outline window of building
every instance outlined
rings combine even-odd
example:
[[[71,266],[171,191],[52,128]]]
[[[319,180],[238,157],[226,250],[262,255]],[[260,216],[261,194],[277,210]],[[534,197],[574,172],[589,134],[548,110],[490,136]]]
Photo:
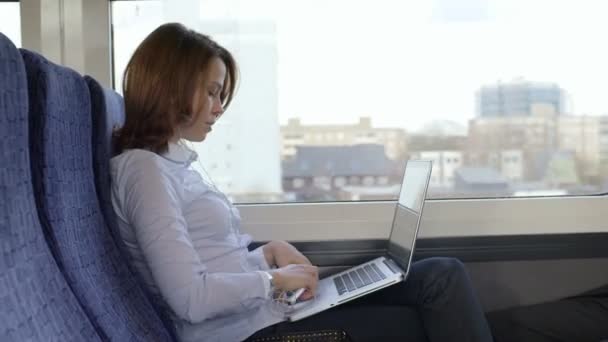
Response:
[[[302,134],[287,134],[284,136],[285,138],[286,139],[298,140],[303,138]]]
[[[326,190],[330,190],[331,186],[331,182],[330,177],[322,176],[318,176],[313,178],[313,185],[319,189]]]
[[[335,177],[334,180],[334,186],[338,188],[344,187],[346,184],[346,178],[344,177]]]
[[[375,178],[372,176],[365,176],[362,181],[362,185],[370,187],[375,185]]]
[[[269,201],[284,201],[304,197],[287,195],[282,199],[282,178],[289,178],[289,172],[309,172],[311,176],[323,168],[330,178],[333,167],[311,167],[302,171],[299,165],[322,165],[321,160],[336,158],[352,143],[376,145],[381,129],[390,130],[381,141],[384,146],[404,146],[398,155],[421,156],[425,151],[457,151],[459,156],[446,159],[446,165],[433,164],[444,175],[443,166],[479,169],[474,174],[486,174],[490,169],[509,179],[508,170],[495,170],[505,149],[521,150],[521,158],[512,157],[523,176],[509,181],[509,189],[534,187],[528,193],[600,194],[608,182],[608,176],[602,168],[581,173],[583,160],[598,164],[605,148],[604,128],[577,129],[581,121],[557,119],[582,114],[603,117],[607,122],[608,104],[599,90],[608,76],[608,50],[596,43],[603,40],[608,24],[602,14],[608,11],[608,4],[600,0],[586,0],[584,7],[576,0],[552,3],[550,12],[546,10],[546,2],[513,0],[470,1],[470,5],[456,8],[448,2],[281,0],[182,0],[111,1],[113,37],[114,85],[121,84],[122,70],[136,47],[156,26],[167,22],[180,22],[212,37],[235,54],[242,77],[236,99],[225,115],[231,118],[230,126],[220,120],[211,137],[195,147],[204,163],[224,163],[226,158],[231,165],[231,189],[246,203],[248,193],[258,202],[266,192]],[[451,185],[432,183],[428,198],[492,197],[492,190],[478,190],[478,184],[459,183],[458,191]],[[318,150],[291,144],[282,150],[280,145],[281,129],[292,118],[321,129],[297,135],[305,138],[293,144],[317,144]],[[19,36],[18,3],[0,3],[0,31]],[[373,40],[385,48],[387,58],[373,68],[361,68],[378,59],[375,50],[361,50],[361,41]],[[552,160],[560,162],[558,179],[574,174],[575,184],[562,184],[546,177]],[[386,164],[387,185],[399,185],[398,177],[393,177],[395,168],[404,160],[390,159]],[[558,144],[568,138],[560,135],[581,132],[573,141],[590,148],[576,150]],[[356,134],[352,131],[362,117],[370,117],[371,127]],[[211,153],[227,141],[234,147],[230,154]],[[325,137],[323,126],[345,127]],[[360,184],[360,178],[349,177],[348,184]],[[365,149],[386,156],[386,150]],[[344,172],[359,172],[358,165]],[[499,198],[514,194],[494,193]],[[20,37],[10,37],[20,46]],[[362,26],[361,17],[371,18]],[[385,198],[396,199],[397,191]],[[359,82],[351,82],[356,71]],[[428,82],[434,74],[442,78]],[[567,16],[571,25],[562,25]],[[329,54],[317,55],[320,48]],[[369,156],[356,157],[368,161]]]
[[[293,178],[293,183],[292,185],[294,189],[299,189],[305,186],[305,180],[301,178],[295,178],[294,180]]]
[[[381,176],[377,177],[377,184],[380,185],[388,185],[389,183],[389,177],[385,176]]]

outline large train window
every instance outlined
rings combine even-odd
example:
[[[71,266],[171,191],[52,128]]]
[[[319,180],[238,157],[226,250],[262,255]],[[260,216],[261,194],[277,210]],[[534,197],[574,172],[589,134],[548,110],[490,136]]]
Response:
[[[435,199],[586,195],[608,192],[608,104],[605,100],[608,50],[602,42],[608,25],[603,15],[608,9],[606,1],[490,0],[376,1],[328,0],[182,0],[112,1],[114,84],[120,92],[121,74],[134,48],[152,30],[163,22],[181,22],[212,37],[235,53],[243,77],[235,101],[207,142],[193,147],[199,151],[203,171],[238,203],[251,203],[380,200],[396,200],[405,160],[414,158],[434,160],[429,196]]]

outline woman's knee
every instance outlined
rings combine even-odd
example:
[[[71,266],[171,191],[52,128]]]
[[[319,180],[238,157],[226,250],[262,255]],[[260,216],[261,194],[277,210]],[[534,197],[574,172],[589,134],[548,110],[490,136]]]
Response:
[[[464,293],[470,291],[469,281],[463,264],[459,260],[452,258],[435,257],[419,261],[413,264],[409,278],[406,282],[406,287],[415,289],[417,302],[426,307],[443,306],[448,304],[456,298],[468,294]]]
[[[411,275],[417,279],[424,290],[426,298],[439,298],[449,293],[461,291],[465,288],[469,286],[469,280],[463,263],[457,259],[453,258],[432,258],[419,261],[415,267],[415,275]]]
[[[467,276],[465,267],[463,263],[459,260],[455,258],[439,257],[435,257],[427,259],[421,261],[421,263],[425,263],[424,268],[428,270],[428,275],[433,278],[438,277],[445,278],[443,277],[452,278],[465,277]]]

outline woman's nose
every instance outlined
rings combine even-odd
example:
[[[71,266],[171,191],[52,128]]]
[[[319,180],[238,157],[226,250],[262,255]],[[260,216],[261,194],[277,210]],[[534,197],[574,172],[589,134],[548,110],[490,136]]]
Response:
[[[224,111],[224,109],[221,103],[222,102],[217,101],[214,106],[213,111],[212,111],[214,116],[218,117],[222,115]]]
[[[219,109],[215,109],[212,113],[216,118],[218,118],[222,115],[224,111],[222,107],[220,105]]]

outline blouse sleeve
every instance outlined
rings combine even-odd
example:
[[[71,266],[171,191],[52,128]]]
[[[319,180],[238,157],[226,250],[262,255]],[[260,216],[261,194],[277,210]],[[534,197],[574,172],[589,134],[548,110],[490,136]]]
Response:
[[[130,170],[123,181],[123,212],[135,231],[136,238],[156,284],[167,303],[179,317],[192,323],[200,322],[216,316],[236,312],[259,305],[269,296],[270,286],[268,278],[260,271],[245,273],[210,273],[200,259],[198,254],[193,246],[181,208],[181,200],[168,171],[163,169],[162,165],[151,158],[129,165]],[[250,257],[262,264],[266,262],[259,259],[260,251],[256,250],[250,253]]]

